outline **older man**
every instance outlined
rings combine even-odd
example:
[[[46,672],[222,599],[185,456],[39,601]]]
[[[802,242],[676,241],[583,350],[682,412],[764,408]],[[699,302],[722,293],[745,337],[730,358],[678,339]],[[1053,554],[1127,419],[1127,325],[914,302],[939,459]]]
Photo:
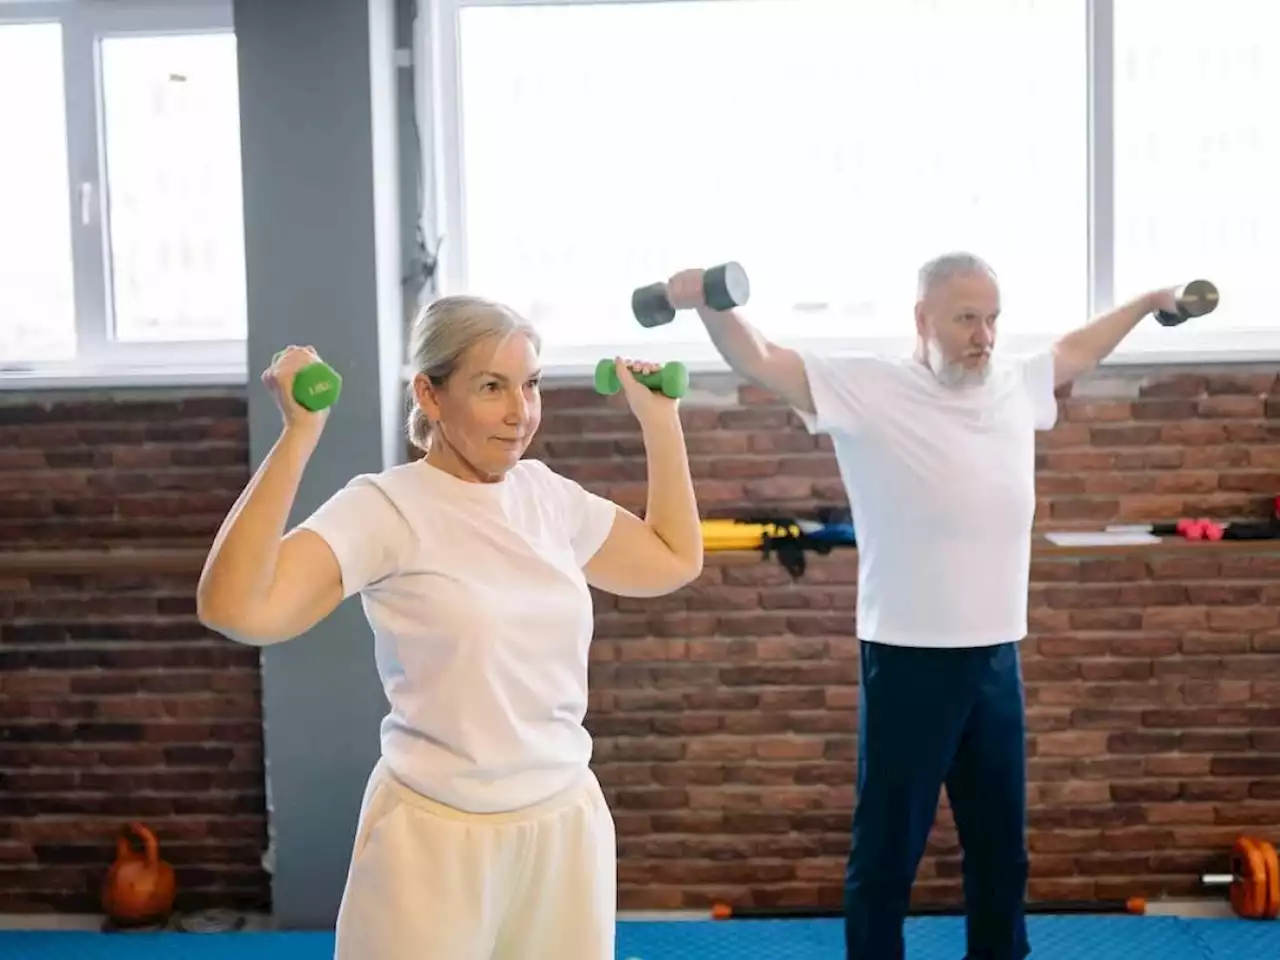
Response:
[[[738,374],[786,399],[811,431],[831,434],[859,541],[858,630],[862,675],[856,805],[845,883],[846,947],[849,960],[899,960],[904,956],[903,931],[912,885],[945,786],[962,846],[969,960],[1020,960],[1030,953],[1022,910],[1027,880],[1025,714],[1018,642],[1026,635],[1031,533],[1035,508],[1035,431],[1051,429],[1058,415],[1054,389],[1097,365],[1148,313],[1177,307],[1173,290],[1153,291],[1079,328],[1039,355],[1007,359],[995,353],[1001,299],[995,274],[981,258],[952,252],[921,268],[915,318],[918,346],[914,357],[828,356],[797,352],[770,342],[734,311],[716,312],[704,304],[699,270],[682,271],[668,280],[668,298],[675,308],[697,308],[717,350]]]

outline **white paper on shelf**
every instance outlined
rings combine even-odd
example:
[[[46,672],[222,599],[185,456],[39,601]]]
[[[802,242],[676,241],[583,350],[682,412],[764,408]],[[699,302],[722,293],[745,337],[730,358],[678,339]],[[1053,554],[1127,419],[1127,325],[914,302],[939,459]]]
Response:
[[[1149,533],[1134,531],[1061,531],[1045,533],[1045,538],[1056,545],[1067,547],[1122,546],[1133,546],[1157,544],[1161,542],[1160,538]]]

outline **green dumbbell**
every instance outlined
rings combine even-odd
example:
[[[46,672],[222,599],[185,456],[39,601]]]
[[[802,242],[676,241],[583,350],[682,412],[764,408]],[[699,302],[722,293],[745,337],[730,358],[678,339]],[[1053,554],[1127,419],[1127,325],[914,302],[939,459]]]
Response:
[[[294,376],[292,387],[292,397],[301,406],[310,411],[315,412],[328,408],[338,401],[342,386],[342,377],[330,366],[320,360],[303,366]],[[285,351],[279,351],[274,356],[273,363],[277,362]]]
[[[676,399],[684,396],[689,386],[689,377],[687,368],[681,362],[670,362],[663,365],[658,371],[651,373],[632,373],[638,382],[651,389],[660,391],[669,398]],[[605,358],[599,361],[595,371],[594,381],[596,392],[605,395],[616,394],[621,388],[614,360]]]

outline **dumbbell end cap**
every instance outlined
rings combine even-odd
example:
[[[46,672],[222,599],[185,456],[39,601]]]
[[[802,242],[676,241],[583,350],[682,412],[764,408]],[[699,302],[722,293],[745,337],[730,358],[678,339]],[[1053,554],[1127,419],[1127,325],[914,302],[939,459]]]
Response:
[[[309,411],[316,412],[329,408],[337,403],[342,392],[343,380],[340,374],[323,360],[307,364],[294,375],[292,394],[298,404]]]
[[[690,380],[688,369],[684,364],[678,361],[673,361],[663,366],[663,393],[673,399],[679,399],[685,396],[689,388]]]
[[[1212,282],[1204,279],[1197,279],[1185,285],[1180,292],[1179,298],[1180,312],[1184,312],[1193,317],[1202,316],[1212,312],[1218,306],[1219,298],[1219,291]]]
[[[594,387],[597,393],[607,396],[615,394],[622,388],[618,379],[614,361],[607,358],[598,361],[594,374]]]

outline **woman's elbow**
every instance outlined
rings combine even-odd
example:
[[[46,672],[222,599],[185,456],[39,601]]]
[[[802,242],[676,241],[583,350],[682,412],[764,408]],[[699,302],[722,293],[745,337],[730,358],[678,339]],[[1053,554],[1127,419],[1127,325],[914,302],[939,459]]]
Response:
[[[662,595],[674,593],[693,583],[701,577],[703,570],[703,557],[700,550],[695,556],[687,557],[676,557],[665,569],[658,595]]]
[[[702,575],[704,570],[704,555],[702,550],[698,549],[693,557],[686,559],[682,565],[680,588],[696,582]]]
[[[276,636],[260,618],[253,617],[243,604],[231,603],[209,596],[205,592],[197,591],[196,614],[198,622],[206,629],[234,642],[249,646],[260,647],[283,641],[289,637]]]

